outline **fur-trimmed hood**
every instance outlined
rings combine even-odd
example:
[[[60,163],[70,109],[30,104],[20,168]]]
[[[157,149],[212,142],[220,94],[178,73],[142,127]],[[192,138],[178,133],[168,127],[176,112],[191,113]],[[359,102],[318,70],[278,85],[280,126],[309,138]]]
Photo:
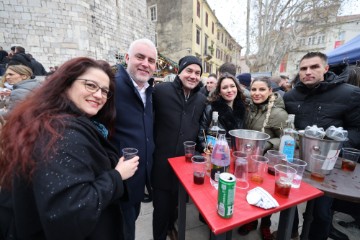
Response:
[[[230,108],[223,99],[218,100],[220,101],[216,101],[211,103],[212,109],[212,111],[217,111],[219,114],[219,122],[222,126],[227,132],[233,129],[237,129],[241,126],[243,126],[245,115],[246,109],[243,103],[240,99],[235,99],[233,106],[233,109]]]

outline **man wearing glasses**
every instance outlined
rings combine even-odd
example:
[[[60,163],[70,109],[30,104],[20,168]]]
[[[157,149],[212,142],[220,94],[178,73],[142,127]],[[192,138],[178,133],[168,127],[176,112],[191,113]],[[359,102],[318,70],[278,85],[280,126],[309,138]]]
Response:
[[[126,71],[120,64],[118,70],[115,76],[116,84],[115,98],[116,108],[116,119],[115,130],[112,141],[119,150],[129,147],[138,149],[139,162],[138,169],[133,177],[126,181],[129,192],[128,201],[121,204],[125,222],[125,230],[126,240],[135,240],[135,222],[140,212],[141,201],[143,201],[145,185],[150,185],[150,176],[152,165],[152,156],[154,149],[153,132],[152,93],[153,87],[152,87],[154,79],[151,78],[156,69],[157,51],[154,43],[147,39],[138,39],[131,43],[125,58],[127,65]]]

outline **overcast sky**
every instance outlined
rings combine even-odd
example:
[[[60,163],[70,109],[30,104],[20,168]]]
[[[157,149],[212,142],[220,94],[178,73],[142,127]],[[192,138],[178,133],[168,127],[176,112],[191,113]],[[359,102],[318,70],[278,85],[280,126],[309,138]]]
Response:
[[[240,45],[245,46],[246,44],[245,40],[246,28],[246,6],[247,0],[207,0],[207,1],[212,9],[215,9],[215,13],[217,17],[222,24],[228,31],[238,42]],[[360,0],[347,0],[346,3],[341,6],[342,11],[341,15],[345,15],[360,14]]]

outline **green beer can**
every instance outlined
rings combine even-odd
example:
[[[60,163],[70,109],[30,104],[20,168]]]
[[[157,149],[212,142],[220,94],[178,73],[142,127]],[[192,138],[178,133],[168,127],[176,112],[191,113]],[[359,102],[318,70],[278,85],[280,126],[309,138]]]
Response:
[[[230,218],[233,216],[234,208],[235,191],[236,183],[236,179],[234,175],[226,172],[220,174],[219,178],[218,187],[218,205],[217,207],[218,213],[221,217],[226,218]]]

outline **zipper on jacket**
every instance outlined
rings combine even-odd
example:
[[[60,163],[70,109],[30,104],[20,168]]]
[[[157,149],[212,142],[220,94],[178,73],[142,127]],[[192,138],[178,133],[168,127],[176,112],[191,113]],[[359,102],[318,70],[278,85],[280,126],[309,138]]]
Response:
[[[319,122],[319,118],[318,117],[320,116],[321,108],[323,107],[319,106],[318,109],[316,118],[316,122]]]

